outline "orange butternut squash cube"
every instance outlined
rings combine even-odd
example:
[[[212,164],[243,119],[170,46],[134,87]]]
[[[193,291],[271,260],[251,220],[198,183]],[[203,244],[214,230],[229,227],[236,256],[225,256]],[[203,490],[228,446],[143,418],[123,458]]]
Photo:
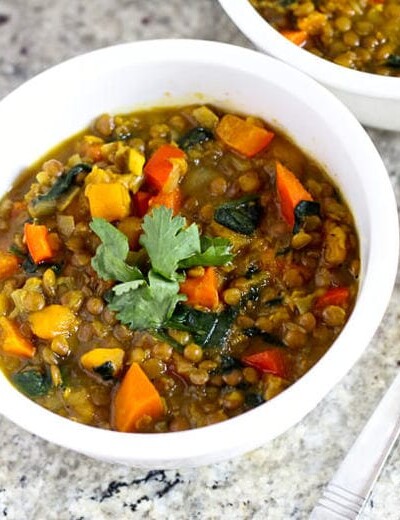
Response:
[[[130,215],[131,201],[128,189],[120,183],[100,183],[98,184],[89,184],[85,190],[85,195],[89,200],[90,212],[92,217],[96,217],[103,218],[108,221],[122,220]]]

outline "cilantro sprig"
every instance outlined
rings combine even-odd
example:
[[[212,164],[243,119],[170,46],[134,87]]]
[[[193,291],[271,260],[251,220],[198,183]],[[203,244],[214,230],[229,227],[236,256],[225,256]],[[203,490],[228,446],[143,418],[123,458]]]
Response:
[[[179,293],[179,282],[185,278],[183,269],[198,266],[224,265],[233,259],[230,241],[222,238],[200,237],[199,230],[196,224],[186,225],[186,219],[180,216],[173,216],[171,210],[162,206],[153,209],[152,213],[145,216],[142,227],[143,231],[140,241],[150,259],[150,270],[145,274],[136,266],[130,265],[127,261],[129,251],[128,238],[114,226],[104,219],[94,218],[90,225],[91,229],[97,234],[101,241],[92,260],[92,266],[101,278],[118,282],[113,288],[109,300],[109,308],[116,312],[116,318],[133,329],[157,330],[167,325],[176,307],[177,303],[186,299],[185,295]]]
[[[143,279],[143,275],[137,267],[128,265],[125,261],[129,252],[129,246],[127,237],[112,225],[102,218],[94,218],[90,224],[91,229],[98,235],[102,242],[97,248],[95,257],[92,260],[92,266],[100,277],[106,280],[117,280],[123,282],[127,282]]]
[[[142,228],[144,233],[140,238],[140,244],[145,247],[150,258],[153,271],[163,276],[164,278],[172,280],[176,279],[179,262],[184,260],[200,252],[200,239],[198,227],[194,223],[185,228],[186,220],[180,216],[172,217],[172,211],[163,206],[154,209],[152,213],[145,216]]]

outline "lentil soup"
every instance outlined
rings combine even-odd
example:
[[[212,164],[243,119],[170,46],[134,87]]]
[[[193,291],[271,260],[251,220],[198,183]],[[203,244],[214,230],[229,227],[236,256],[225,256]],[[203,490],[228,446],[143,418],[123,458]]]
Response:
[[[343,66],[366,72],[388,76],[400,77],[400,4],[399,0],[254,0],[249,0],[265,20],[292,42],[321,57]]]
[[[0,366],[14,385],[31,399],[55,413],[86,424],[129,432],[166,432],[201,427],[238,415],[274,397],[302,376],[325,353],[344,326],[355,304],[360,264],[358,239],[350,209],[326,173],[284,136],[256,117],[234,115],[209,106],[187,106],[112,116],[103,113],[90,127],[62,144],[26,171],[0,204]]]

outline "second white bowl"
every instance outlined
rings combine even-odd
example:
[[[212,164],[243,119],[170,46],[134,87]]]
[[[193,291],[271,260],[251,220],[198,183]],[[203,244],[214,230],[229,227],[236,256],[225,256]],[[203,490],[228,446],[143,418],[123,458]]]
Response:
[[[263,19],[247,0],[219,0],[222,7],[241,31],[261,50],[285,62],[306,73],[327,87],[354,113],[361,123],[365,125],[390,130],[400,131],[400,78],[375,75],[346,68],[316,56],[309,52],[291,43]]]

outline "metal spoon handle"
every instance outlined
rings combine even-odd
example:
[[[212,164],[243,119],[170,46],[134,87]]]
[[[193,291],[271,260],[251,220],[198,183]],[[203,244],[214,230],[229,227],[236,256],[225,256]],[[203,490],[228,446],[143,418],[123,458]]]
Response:
[[[400,372],[394,380],[358,437],[326,488],[322,496],[311,513],[310,520],[357,520],[390,452],[400,432]]]

